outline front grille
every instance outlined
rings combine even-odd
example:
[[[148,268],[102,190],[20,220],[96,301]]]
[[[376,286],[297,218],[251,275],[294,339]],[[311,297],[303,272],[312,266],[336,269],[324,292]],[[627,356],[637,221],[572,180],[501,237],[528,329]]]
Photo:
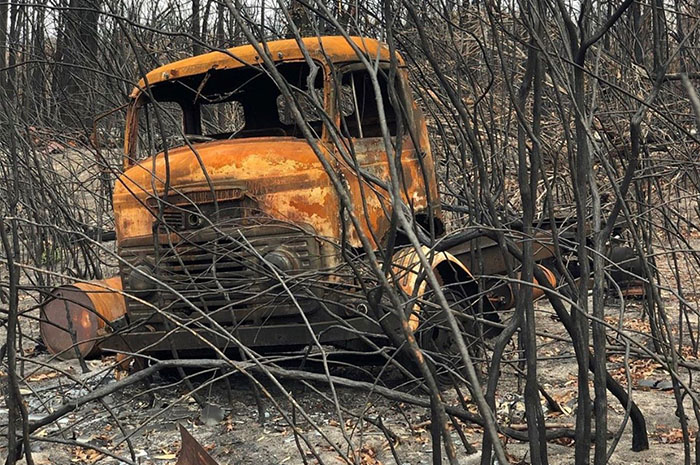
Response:
[[[184,219],[184,215],[182,211],[165,210],[162,214],[162,223],[163,223],[172,229],[179,231],[185,229]]]
[[[174,315],[185,316],[193,313],[192,305],[211,314],[214,319],[222,323],[249,321],[259,321],[264,318],[297,314],[298,310],[271,271],[262,261],[260,257],[277,248],[282,248],[293,257],[296,263],[296,269],[289,273],[292,281],[301,279],[320,267],[320,250],[318,241],[311,235],[296,227],[277,224],[271,225],[259,225],[230,229],[226,235],[208,228],[189,235],[183,234],[179,241],[168,243],[161,238],[174,236],[160,235],[162,243],[157,246],[146,246],[122,248],[121,255],[131,265],[145,263],[154,268],[156,277],[174,291],[159,291],[156,298],[148,298],[153,304],[168,311]],[[132,299],[127,299],[131,318],[158,320],[149,307]],[[123,266],[122,276],[126,278],[131,271],[131,266]]]
[[[209,220],[215,221],[218,212],[217,226],[226,227],[234,222],[240,223],[261,217],[261,213],[258,209],[256,202],[249,197],[245,196],[238,199],[222,201],[215,207],[213,203],[207,204],[195,204],[191,202],[186,203],[169,197],[168,202],[161,205],[161,212],[158,211],[157,202],[147,202],[152,206],[156,229],[161,233],[198,230],[207,225]]]

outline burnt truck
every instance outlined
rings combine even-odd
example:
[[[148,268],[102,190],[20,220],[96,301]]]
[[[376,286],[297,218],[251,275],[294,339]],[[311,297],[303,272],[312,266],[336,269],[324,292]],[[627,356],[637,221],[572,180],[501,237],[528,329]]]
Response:
[[[425,118],[411,94],[404,60],[396,54],[393,70],[389,48],[374,39],[327,37],[266,42],[265,57],[274,64],[275,76],[252,44],[192,57],[157,68],[146,75],[131,94],[126,117],[123,170],[112,191],[119,275],[109,280],[66,285],[55,289],[42,307],[41,332],[48,350],[65,358],[85,356],[100,348],[149,354],[233,347],[232,339],[254,348],[304,347],[315,343],[346,346],[364,336],[385,332],[368,297],[377,286],[366,264],[366,243],[379,252],[396,247],[390,266],[392,283],[405,295],[407,317],[412,330],[419,332],[423,321],[421,300],[429,299],[425,275],[413,247],[402,247],[401,231],[392,226],[392,205],[387,186],[391,176],[384,136],[390,137],[398,159],[401,197],[422,234],[443,247],[422,246],[451,301],[461,312],[487,312],[477,320],[498,323],[497,311],[513,307],[515,300],[511,286],[493,282],[494,276],[506,274],[506,259],[494,240],[483,235],[447,236]],[[552,256],[551,234],[543,230],[525,240],[533,241],[535,258],[541,262]],[[330,166],[348,194],[352,212],[343,202],[327,171]],[[551,284],[556,284],[555,272],[543,267]],[[294,100],[280,90],[280,76]],[[378,68],[374,82],[366,62]],[[476,276],[490,276],[482,283]]]

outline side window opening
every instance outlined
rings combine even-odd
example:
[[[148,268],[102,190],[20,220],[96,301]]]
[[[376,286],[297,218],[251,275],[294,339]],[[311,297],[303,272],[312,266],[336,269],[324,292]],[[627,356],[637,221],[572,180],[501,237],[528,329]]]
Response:
[[[365,69],[346,73],[342,76],[339,100],[342,132],[348,137],[355,138],[364,138],[381,137],[380,116],[375,93],[369,75]],[[378,75],[379,83],[384,110],[384,115],[390,136],[397,136],[397,116],[389,98],[386,77]],[[400,91],[395,93],[400,96]]]
[[[316,88],[312,91],[316,94],[312,96],[309,91],[303,91],[295,89],[291,92],[298,105],[305,122],[310,125],[312,132],[320,135],[322,128],[322,112],[325,110],[315,102],[323,103],[323,94],[322,89]],[[277,98],[277,108],[280,121],[285,127],[288,127],[294,136],[303,134],[300,127],[296,123],[292,109],[288,104],[284,96],[281,93]]]
[[[200,114],[202,130],[202,135],[218,138],[218,136],[236,134],[240,132],[245,126],[245,112],[242,103],[235,100],[221,102],[213,102],[201,105],[200,110]]]
[[[158,152],[183,145],[184,121],[184,109],[179,103],[172,101],[161,101],[156,104],[150,103],[143,105],[139,111],[138,148],[135,161],[140,161]],[[163,132],[161,132],[161,123]]]

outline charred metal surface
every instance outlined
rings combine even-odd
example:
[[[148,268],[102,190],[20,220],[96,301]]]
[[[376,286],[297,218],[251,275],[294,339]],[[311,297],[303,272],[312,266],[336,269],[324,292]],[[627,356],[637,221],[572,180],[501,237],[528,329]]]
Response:
[[[645,276],[644,267],[644,259],[637,254],[635,250],[629,247],[619,246],[614,246],[608,255],[610,263],[610,278],[608,281],[608,293],[613,297],[618,297],[620,293],[624,298],[643,298],[645,295],[645,290],[643,277]]]
[[[341,203],[320,160],[306,139],[280,115],[262,115],[265,104],[272,105],[270,93],[279,92],[276,87],[266,87],[267,74],[255,74],[262,62],[251,45],[230,49],[228,54],[214,52],[168,64],[149,73],[132,92],[125,139],[125,171],[115,186],[113,199],[118,250],[124,259],[120,271],[126,290],[139,298],[127,300],[128,317],[137,330],[125,333],[124,338],[143,348],[167,331],[167,318],[197,318],[202,311],[219,324],[236,326],[237,334],[253,347],[302,343],[311,339],[298,314],[302,310],[315,331],[326,329],[322,340],[347,340],[351,333],[325,327],[332,321],[325,311],[367,328],[367,322],[353,314],[353,305],[347,297],[355,281],[336,272],[343,264],[339,246],[361,247],[358,233],[342,213]],[[353,47],[342,37],[304,38],[304,46],[319,67],[318,91],[322,97],[323,111],[330,115],[344,139],[344,148],[335,146],[326,127],[316,126],[323,155],[335,168],[348,187],[361,231],[379,249],[389,230],[392,207],[386,187],[390,179],[388,159],[377,116],[372,114],[375,97],[364,79],[362,65]],[[184,119],[185,130],[196,133],[191,142],[137,162],[140,116],[152,97],[189,102],[204,96],[203,104],[221,98],[238,76],[249,76],[234,91],[247,115],[241,132],[202,138],[203,126],[197,128],[199,112],[190,108]],[[397,135],[394,110],[385,114],[394,140],[400,139],[402,192],[405,201],[418,213],[430,211],[440,219],[439,197],[425,120],[408,90],[406,71],[401,67],[395,88],[403,102],[405,125],[414,130],[415,138]],[[304,72],[304,56],[295,40],[268,42],[270,54],[280,67],[297,66],[291,78]],[[372,39],[352,38],[354,44],[370,59],[378,59],[381,66],[388,66],[390,55],[386,46]],[[351,108],[364,119],[347,117],[336,98],[344,90],[337,86],[353,86]],[[293,286],[294,296],[286,294],[270,265],[284,269],[284,279],[305,284]],[[259,91],[252,106],[244,96],[246,84]],[[177,337],[179,348],[201,347],[198,342]],[[383,94],[387,109],[390,100]]]
[[[506,258],[503,253],[497,242],[487,237],[482,236],[461,242],[447,249],[447,251],[453,255],[468,267],[471,272],[475,275],[490,275],[505,274],[507,269],[506,262]],[[533,243],[533,256],[535,261],[540,261],[552,257],[554,253],[551,233],[547,232],[540,232],[532,238],[521,237],[517,242],[520,248],[525,240]]]
[[[181,424],[179,426],[181,437],[181,450],[176,465],[219,465],[209,454],[191,435]]]
[[[221,349],[232,348],[231,340],[227,337],[218,335],[211,331],[203,330],[188,331],[184,330],[171,332],[155,329],[136,328],[132,330],[128,329],[108,339],[102,346],[119,351],[139,351],[167,353],[171,348],[165,337],[169,335],[177,342],[178,348],[189,351],[210,350],[213,346]],[[236,339],[247,346],[270,349],[285,348],[301,348],[315,342],[308,327],[303,322],[279,324],[269,323],[261,325],[241,325],[236,332]],[[311,324],[311,331],[315,334],[318,341],[323,344],[335,344],[355,339],[358,331],[373,334],[381,334],[381,327],[367,316],[344,319],[343,325],[339,325],[337,320],[315,322]]]
[[[226,224],[216,228],[204,228],[183,233],[180,237],[159,236],[157,248],[152,241],[145,242],[131,241],[121,247],[121,255],[129,265],[123,264],[121,273],[126,279],[134,274],[132,266],[142,267],[157,278],[163,286],[155,286],[142,300],[126,299],[131,321],[147,320],[151,323],[161,322],[161,315],[154,313],[153,305],[166,309],[170,315],[185,317],[196,313],[194,306],[206,312],[219,323],[230,324],[261,321],[298,314],[298,309],[284,290],[263,258],[273,252],[289,258],[289,269],[284,271],[291,276],[303,275],[305,279],[314,278],[323,265],[322,247],[320,242],[302,228],[277,222],[258,221],[246,225]],[[309,314],[316,310],[309,296],[296,295],[297,301]]]
[[[494,309],[499,311],[513,308],[516,304],[516,292],[517,287],[512,283],[501,280],[492,279],[486,282],[485,288],[488,289],[488,298]],[[556,275],[552,270],[542,265],[538,265],[546,277],[549,285],[555,288],[558,283]],[[544,295],[544,291],[541,284],[537,280],[533,278],[532,299],[538,299]],[[520,273],[517,273],[517,279],[521,278]]]

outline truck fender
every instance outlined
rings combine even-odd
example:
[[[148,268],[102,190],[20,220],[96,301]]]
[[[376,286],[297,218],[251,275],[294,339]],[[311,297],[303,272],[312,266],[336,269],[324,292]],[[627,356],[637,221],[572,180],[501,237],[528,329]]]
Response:
[[[394,255],[392,270],[396,278],[396,283],[399,287],[412,301],[406,310],[409,320],[409,326],[412,331],[416,331],[420,323],[420,307],[416,298],[424,294],[428,283],[425,277],[424,268],[419,259],[418,254],[415,248],[410,247],[401,250]],[[438,252],[422,245],[421,250],[430,261],[431,268],[442,286],[453,284],[473,282],[473,277],[466,266],[454,256],[447,252]]]

